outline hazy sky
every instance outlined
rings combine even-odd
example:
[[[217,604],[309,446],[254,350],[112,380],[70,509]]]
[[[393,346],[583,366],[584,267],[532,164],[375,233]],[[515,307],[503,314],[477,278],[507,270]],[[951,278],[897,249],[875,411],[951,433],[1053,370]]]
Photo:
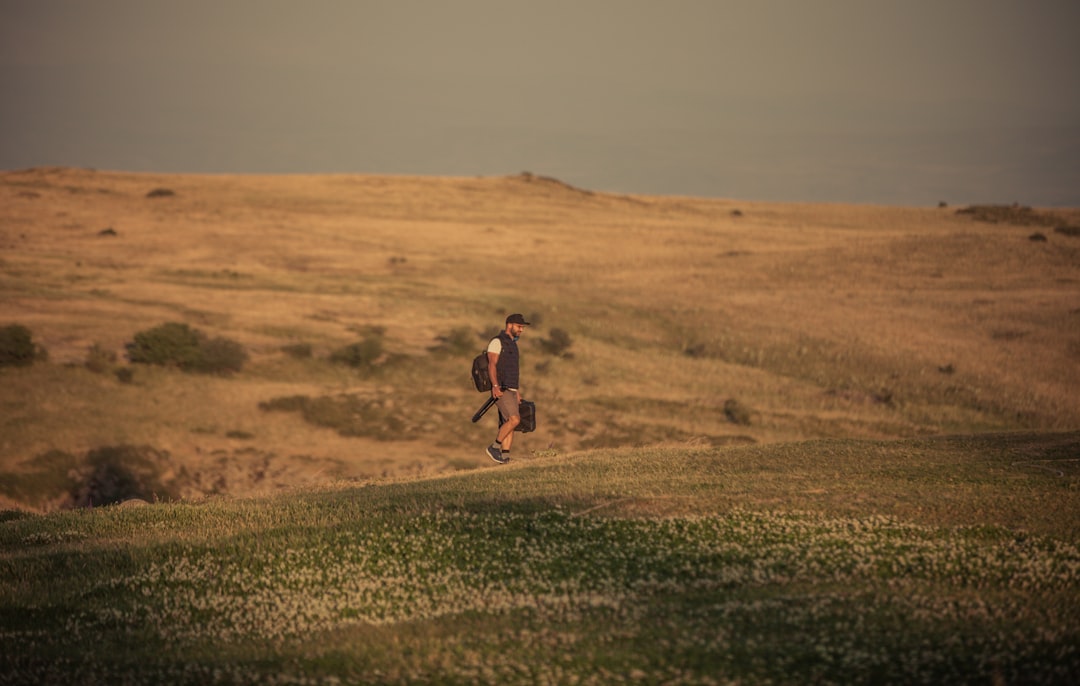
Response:
[[[491,176],[530,171],[594,190],[790,201],[801,200],[933,205],[990,202],[1080,206],[1080,3],[1076,0],[570,0],[297,0],[0,0],[0,169],[64,165],[131,171],[293,173],[344,172],[471,176]]]

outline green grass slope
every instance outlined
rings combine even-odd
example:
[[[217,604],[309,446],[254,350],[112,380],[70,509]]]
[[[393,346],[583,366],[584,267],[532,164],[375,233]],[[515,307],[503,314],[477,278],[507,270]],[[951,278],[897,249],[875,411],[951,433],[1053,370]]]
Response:
[[[892,441],[836,440],[730,447],[605,449],[539,457],[506,467],[431,478],[339,486],[263,499],[211,499],[203,502],[95,508],[36,515],[7,510],[0,525],[0,683],[540,683],[803,684],[1017,683],[1072,684],[1080,671],[1080,432],[995,434]]]

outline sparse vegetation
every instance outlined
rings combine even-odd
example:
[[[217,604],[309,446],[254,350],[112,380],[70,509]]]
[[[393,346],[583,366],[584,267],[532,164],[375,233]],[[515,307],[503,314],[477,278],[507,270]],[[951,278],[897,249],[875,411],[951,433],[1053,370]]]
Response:
[[[384,340],[381,332],[371,332],[360,341],[342,347],[332,352],[330,356],[330,361],[338,364],[342,364],[355,369],[365,371],[373,370],[384,354]]]
[[[0,683],[709,683],[1073,683],[1079,659],[1077,464],[1080,378],[1075,250],[1070,238],[1043,226],[977,225],[942,209],[755,203],[734,220],[731,201],[583,193],[546,178],[184,177],[182,198],[145,203],[146,176],[74,170],[0,172],[0,218],[9,229],[0,265],[0,297],[5,319],[30,325],[56,363],[0,368]],[[481,455],[497,421],[468,422],[482,398],[469,384],[463,361],[483,344],[475,334],[512,312],[532,310],[573,331],[572,357],[547,353],[553,337],[534,314],[522,342],[525,391],[538,405],[538,430],[515,441],[513,462],[498,467]],[[236,378],[186,374],[178,362],[125,364],[110,379],[108,354],[144,323],[172,319],[205,328],[255,353]],[[484,277],[516,255],[512,283]],[[102,375],[85,369],[91,342],[100,341]],[[1061,207],[1055,227],[1077,225],[1080,215]],[[48,200],[3,202],[28,187]],[[123,241],[94,236],[104,226],[122,227]],[[99,506],[134,497],[152,506]],[[1023,243],[1037,229],[1048,244]]]
[[[88,350],[86,359],[84,365],[87,369],[96,373],[106,373],[113,369],[117,362],[117,356],[115,352],[105,349],[100,343],[94,343]]]
[[[194,371],[211,374],[226,374],[240,372],[248,358],[247,354],[242,345],[237,342],[224,337],[215,337],[202,342],[199,348],[199,354],[193,367]]]
[[[1067,291],[1075,269],[1067,239],[1044,228],[1050,250],[1017,250],[1017,242],[1035,230],[958,231],[953,211],[757,203],[734,222],[732,201],[586,195],[539,177],[496,179],[311,179],[297,186],[272,177],[186,178],[175,212],[156,213],[153,228],[142,219],[145,177],[103,172],[2,173],[0,194],[29,187],[49,194],[52,203],[0,203],[10,226],[34,227],[4,255],[6,318],[32,324],[58,364],[4,369],[0,397],[5,415],[3,469],[48,445],[77,454],[109,435],[148,445],[186,446],[180,459],[219,476],[232,468],[217,456],[231,449],[230,426],[251,431],[250,447],[292,463],[298,454],[338,463],[352,477],[443,471],[473,459],[492,426],[467,422],[480,402],[462,371],[462,359],[483,346],[481,333],[514,310],[534,323],[522,339],[525,390],[544,420],[518,449],[565,454],[590,446],[764,443],[820,437],[874,437],[1073,427],[1080,417],[1071,389],[1079,383]],[[114,364],[104,344],[120,352],[134,322],[171,320],[236,342],[218,347],[217,369],[239,369],[242,350],[264,352],[242,362],[244,374],[221,387],[215,379],[176,374],[200,369],[209,337],[199,333],[180,362]],[[399,398],[406,388],[431,393],[417,432],[381,430],[371,402]],[[527,235],[535,238],[519,268],[523,282],[510,293],[474,280]],[[309,398],[308,420],[255,411],[258,402],[293,395]],[[260,482],[225,481],[211,491],[238,493],[289,483],[281,472],[267,472]],[[752,408],[752,425],[732,424],[722,407],[729,396]],[[58,213],[81,217],[79,232],[59,228]],[[123,242],[92,239],[102,227],[117,227]],[[407,267],[389,279],[387,264],[407,254]],[[417,450],[409,443],[418,436],[431,440],[432,450]],[[1060,208],[1061,225],[1076,225],[1076,216]],[[108,191],[53,194],[52,187]]]
[[[150,364],[176,367],[184,371],[214,374],[226,374],[241,371],[248,355],[241,344],[223,337],[209,338],[199,330],[191,328],[187,324],[170,322],[136,334],[133,341],[126,345],[129,360],[133,363]]]
[[[438,344],[429,348],[429,352],[439,355],[460,356],[470,354],[475,354],[482,346],[481,340],[469,327],[456,327],[446,334],[437,337]]]
[[[552,328],[548,338],[539,338],[538,343],[541,350],[546,354],[569,359],[573,357],[573,353],[569,350],[572,345],[572,340],[569,334],[564,330],[560,328]]]
[[[47,354],[44,349],[34,343],[32,333],[29,328],[20,324],[11,324],[0,328],[0,367],[19,366],[27,366],[33,364],[35,360],[41,360],[47,358]]]
[[[146,196],[148,198],[161,198],[172,197],[177,194],[172,190],[167,188],[155,188],[148,192]]]
[[[187,370],[193,369],[198,362],[201,346],[205,337],[202,333],[183,323],[170,322],[135,334],[134,340],[126,345],[128,357],[132,363],[151,364],[166,366],[174,366]]]
[[[268,412],[295,412],[300,414],[304,420],[316,426],[331,429],[344,436],[373,438],[380,441],[409,440],[425,435],[431,426],[451,427],[454,419],[451,411],[437,410],[427,410],[423,412],[408,412],[407,400],[401,400],[392,395],[361,396],[356,394],[339,394],[341,395],[312,397],[301,395],[279,397],[259,403],[259,409]],[[430,394],[429,399],[437,399],[440,394]],[[443,435],[449,432],[449,428],[443,428]]]
[[[313,346],[309,343],[297,343],[284,346],[281,349],[283,353],[295,359],[309,359],[313,357]]]
[[[970,216],[977,221],[996,224],[1009,224],[1023,226],[1055,226],[1061,222],[1061,218],[1053,213],[1034,209],[1030,207],[1017,204],[1010,205],[973,205],[957,210],[957,214]]]
[[[751,425],[751,410],[737,399],[730,398],[725,401],[723,408],[724,414],[730,422],[738,425],[747,426]]]

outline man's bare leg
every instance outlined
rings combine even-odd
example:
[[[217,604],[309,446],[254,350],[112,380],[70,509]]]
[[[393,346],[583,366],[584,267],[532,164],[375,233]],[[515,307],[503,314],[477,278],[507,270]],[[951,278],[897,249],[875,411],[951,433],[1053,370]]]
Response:
[[[514,431],[520,422],[520,416],[516,415],[509,418],[500,428],[497,436],[497,440],[501,445],[503,452],[508,452],[511,448],[514,435]]]

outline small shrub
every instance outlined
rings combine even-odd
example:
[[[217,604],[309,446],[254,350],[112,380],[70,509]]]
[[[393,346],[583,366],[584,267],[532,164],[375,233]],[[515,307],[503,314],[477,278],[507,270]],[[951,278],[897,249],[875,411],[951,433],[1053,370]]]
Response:
[[[1047,242],[1047,237],[1043,233],[1039,232],[1035,232],[1029,236],[1029,240],[1033,242]]]
[[[192,368],[198,361],[203,334],[183,323],[166,323],[135,335],[133,342],[126,344],[129,360],[134,363],[154,364],[164,366],[175,366],[185,369]]]
[[[724,413],[728,420],[734,424],[748,426],[751,422],[751,410],[736,399],[730,398],[724,403]]]
[[[538,341],[541,350],[546,353],[551,355],[571,358],[573,354],[568,351],[572,344],[571,336],[564,330],[557,328],[553,328],[549,338],[543,338]]]
[[[371,333],[361,341],[348,345],[335,351],[331,354],[330,359],[333,363],[343,364],[356,369],[370,369],[374,367],[377,361],[383,354],[383,339],[381,335],[376,333]]]
[[[709,346],[703,342],[691,342],[686,345],[683,351],[684,355],[693,358],[705,358],[710,356]]]
[[[882,388],[872,394],[874,401],[880,404],[892,406],[895,400],[895,395],[893,390],[888,388]]]
[[[115,376],[119,382],[127,384],[133,383],[134,379],[134,371],[129,367],[122,367],[115,370]]]
[[[221,337],[216,337],[201,344],[199,348],[199,355],[192,370],[210,374],[227,374],[241,371],[248,356],[242,345],[235,341]]]
[[[117,362],[117,355],[112,351],[104,349],[100,344],[95,343],[89,348],[84,365],[88,370],[99,374],[108,372]]]
[[[177,367],[184,371],[224,374],[240,371],[248,355],[239,343],[222,337],[209,339],[201,332],[182,323],[167,323],[135,335],[133,342],[126,344],[130,362]]]
[[[30,366],[34,361],[47,359],[47,354],[44,349],[33,342],[31,330],[24,326],[17,323],[0,328],[0,367],[13,366]]]
[[[477,352],[481,347],[476,336],[468,327],[459,327],[452,330],[448,334],[437,337],[438,344],[428,349],[431,353],[436,354],[457,356]]]
[[[166,188],[157,188],[148,192],[146,198],[157,198],[170,197],[175,196],[175,192],[173,190]]]

